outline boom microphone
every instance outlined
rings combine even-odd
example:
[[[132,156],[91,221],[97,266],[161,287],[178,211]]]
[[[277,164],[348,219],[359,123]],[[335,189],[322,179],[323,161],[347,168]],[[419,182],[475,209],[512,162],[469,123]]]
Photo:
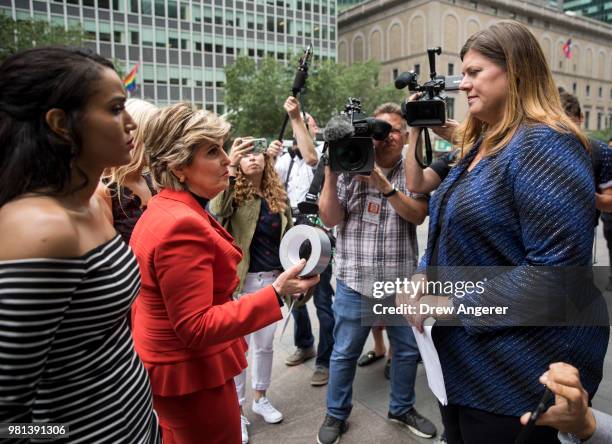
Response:
[[[330,119],[324,130],[324,138],[325,142],[330,143],[335,143],[343,140],[348,139],[354,135],[354,128],[351,122],[349,117],[345,115],[339,115]]]

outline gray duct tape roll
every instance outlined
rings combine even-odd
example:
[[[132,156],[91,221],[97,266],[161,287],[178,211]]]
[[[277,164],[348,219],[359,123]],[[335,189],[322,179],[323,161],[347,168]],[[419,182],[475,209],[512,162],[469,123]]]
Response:
[[[327,235],[322,229],[307,225],[297,225],[287,231],[281,242],[279,252],[280,260],[285,271],[295,265],[300,259],[299,251],[301,246],[305,241],[309,241],[311,246],[311,253],[303,270],[299,275],[301,277],[310,277],[321,273],[327,266],[331,258],[331,244]]]

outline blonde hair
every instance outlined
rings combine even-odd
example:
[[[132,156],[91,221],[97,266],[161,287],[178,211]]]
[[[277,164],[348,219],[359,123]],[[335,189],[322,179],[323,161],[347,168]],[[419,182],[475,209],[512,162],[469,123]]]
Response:
[[[134,148],[131,153],[132,160],[126,165],[106,169],[103,173],[102,178],[107,188],[115,184],[117,189],[117,193],[121,196],[121,189],[124,185],[126,177],[137,171],[141,171],[146,172],[148,162],[145,144],[143,142],[145,132],[144,128],[153,115],[159,110],[156,106],[146,101],[139,99],[131,98],[125,102],[126,109],[138,127],[133,133],[134,141]]]
[[[287,204],[287,194],[279,176],[276,171],[274,165],[274,160],[267,153],[263,153],[265,163],[264,166],[263,175],[260,188],[261,192],[257,190],[250,180],[246,177],[241,168],[238,168],[236,179],[234,195],[234,202],[236,206],[240,206],[245,202],[255,198],[256,195],[260,195],[267,203],[272,213],[280,213],[286,210]]]
[[[505,71],[508,78],[508,94],[502,119],[494,128],[471,115],[460,124],[453,141],[461,147],[460,158],[470,150],[478,139],[484,136],[482,142],[484,156],[495,154],[508,144],[520,125],[541,123],[561,133],[574,134],[588,151],[588,140],[577,125],[566,115],[560,101],[559,94],[543,52],[537,40],[527,27],[515,21],[500,21],[468,38],[461,51],[460,56],[462,60],[467,52],[471,50],[479,53],[496,64]]]
[[[174,190],[184,190],[187,185],[181,183],[171,170],[173,168],[190,165],[197,147],[203,143],[218,144],[222,145],[230,130],[230,125],[227,121],[213,113],[203,110],[197,110],[187,103],[178,103],[161,109],[148,123],[146,129],[145,144],[149,149],[151,175],[156,189],[168,188]]]

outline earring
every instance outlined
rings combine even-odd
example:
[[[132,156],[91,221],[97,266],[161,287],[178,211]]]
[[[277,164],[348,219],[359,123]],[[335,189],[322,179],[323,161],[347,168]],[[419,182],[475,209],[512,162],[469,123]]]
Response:
[[[180,176],[179,178],[179,182],[182,183],[184,183],[185,178],[184,176]]]

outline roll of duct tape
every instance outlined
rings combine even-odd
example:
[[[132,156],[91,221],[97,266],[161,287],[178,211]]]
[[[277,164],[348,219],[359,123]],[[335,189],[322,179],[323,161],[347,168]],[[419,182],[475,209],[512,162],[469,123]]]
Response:
[[[300,248],[304,245],[306,241],[309,241],[311,251],[304,268],[299,275],[301,277],[309,277],[319,274],[325,270],[331,258],[331,243],[326,233],[320,228],[307,225],[297,225],[287,231],[281,242],[279,252],[280,260],[283,267],[286,271],[300,261]]]

